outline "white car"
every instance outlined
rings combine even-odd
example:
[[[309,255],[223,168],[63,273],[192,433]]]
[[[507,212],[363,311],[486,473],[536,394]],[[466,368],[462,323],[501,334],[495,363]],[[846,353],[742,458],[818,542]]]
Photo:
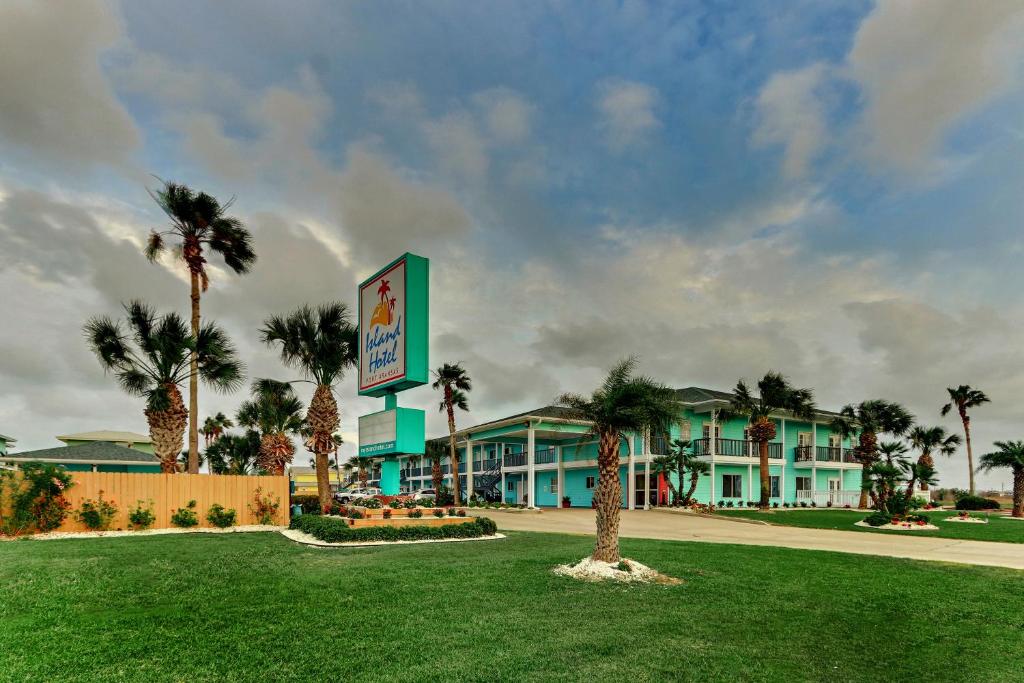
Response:
[[[437,495],[436,490],[432,489],[423,489],[416,491],[412,497],[414,501],[420,501],[426,499],[436,500]]]
[[[380,488],[366,488],[364,489],[352,489],[339,492],[335,497],[337,501],[342,504],[356,503],[362,499],[381,495]]]

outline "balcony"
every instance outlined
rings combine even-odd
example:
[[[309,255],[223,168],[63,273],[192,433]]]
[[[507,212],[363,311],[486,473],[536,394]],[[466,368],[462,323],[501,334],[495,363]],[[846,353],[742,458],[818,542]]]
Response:
[[[840,463],[857,464],[859,463],[852,449],[845,449],[840,447],[830,446],[818,446],[798,445],[794,449],[795,462],[800,463],[818,462],[823,463]]]
[[[526,465],[526,453],[512,453],[504,455],[504,467],[517,467]]]
[[[667,455],[670,451],[668,438],[662,437],[652,437],[650,441],[650,453],[654,455]]]
[[[759,458],[758,443],[749,440],[717,438],[715,442],[715,456],[742,457]],[[709,438],[704,438],[693,441],[693,455],[698,456],[707,456],[711,455]],[[782,459],[783,455],[782,444],[777,442],[768,442],[768,458],[773,459]]]
[[[535,464],[551,464],[557,462],[557,450],[553,447],[542,450],[536,451],[534,459]]]

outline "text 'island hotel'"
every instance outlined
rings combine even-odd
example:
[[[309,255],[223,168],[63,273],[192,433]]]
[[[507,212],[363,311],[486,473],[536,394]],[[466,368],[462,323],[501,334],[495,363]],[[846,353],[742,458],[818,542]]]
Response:
[[[550,406],[463,429],[456,433],[462,489],[493,500],[540,506],[590,507],[598,476],[596,441],[585,439],[590,423],[574,418],[568,408]],[[731,393],[695,387],[677,390],[680,407],[678,419],[671,425],[670,433],[659,435],[625,434],[620,447],[620,477],[623,493],[623,507],[638,508],[667,503],[668,487],[663,476],[654,472],[653,460],[666,452],[674,439],[692,440],[693,454],[710,465],[708,474],[700,477],[695,494],[697,502],[745,505],[760,498],[760,470],[757,444],[747,438],[747,419],[740,417],[718,420],[719,413],[729,409]],[[862,466],[854,456],[851,442],[829,428],[835,413],[818,409],[811,420],[796,419],[781,413],[773,417],[778,435],[768,446],[772,503],[856,506],[860,493]],[[432,487],[430,457],[401,456],[400,465],[402,489],[413,491]],[[446,455],[441,462],[446,485],[451,487],[451,465]],[[437,439],[447,445],[447,436]]]

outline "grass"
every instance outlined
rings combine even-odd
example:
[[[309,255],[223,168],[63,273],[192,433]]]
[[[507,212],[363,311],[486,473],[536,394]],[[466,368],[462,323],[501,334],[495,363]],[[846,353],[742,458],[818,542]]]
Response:
[[[1017,654],[1024,643],[1024,594],[1020,571],[786,549],[624,539],[624,554],[686,581],[675,587],[583,584],[551,574],[551,566],[587,555],[593,540],[580,536],[516,533],[501,541],[355,549],[315,549],[297,545],[275,533],[227,534],[0,543],[0,671],[4,680],[125,681],[347,680],[352,681],[596,681],[600,680],[811,681],[947,680],[953,671],[958,681],[1024,680]]]
[[[836,509],[797,510],[796,511],[774,510],[770,513],[761,513],[755,510],[721,510],[715,513],[724,516],[763,520],[772,524],[809,528],[833,529],[871,533],[898,534],[968,540],[1024,543],[1024,521],[1007,520],[991,514],[987,525],[942,522],[946,518],[956,516],[955,511],[921,511],[940,529],[915,531],[881,530],[855,526],[855,522],[863,519],[870,513]],[[984,518],[986,512],[971,512],[972,516]]]

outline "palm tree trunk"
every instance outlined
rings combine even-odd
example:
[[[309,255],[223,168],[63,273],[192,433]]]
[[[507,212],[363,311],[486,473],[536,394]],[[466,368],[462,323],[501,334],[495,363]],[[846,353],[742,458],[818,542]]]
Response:
[[[691,476],[690,486],[683,500],[683,505],[689,505],[692,499],[698,484],[699,474],[694,472]]]
[[[334,445],[332,436],[340,424],[337,405],[330,386],[325,384],[318,385],[310,402],[307,414],[307,421],[312,430],[310,440],[315,456],[318,495],[322,510],[328,511],[332,504],[329,477],[328,454]]]
[[[190,356],[189,403],[188,450],[188,473],[198,473],[198,453],[199,449],[198,428],[198,356],[194,349]],[[200,323],[200,282],[198,272],[192,270],[190,274],[191,296],[191,329],[193,338],[198,338]]]
[[[452,392],[450,387],[445,387],[445,398],[447,410],[450,441],[449,439],[450,460],[452,473],[454,504],[457,505],[461,504],[461,484],[458,469],[459,462],[455,438],[455,428],[454,407],[452,403]],[[529,502],[533,505],[533,500]]]
[[[171,405],[167,409],[158,411],[147,409],[145,412],[150,430],[150,436],[153,443],[155,455],[160,459],[162,473],[175,473],[177,469],[177,461],[182,447],[187,415],[180,392],[176,385],[170,384],[166,386]]]
[[[1013,469],[1013,508],[1010,516],[1020,518],[1024,518],[1024,466],[1015,466]]]
[[[768,449],[768,441],[758,441],[759,454],[760,484],[760,496],[759,507],[764,510],[770,508],[770,479]]]
[[[599,477],[597,489],[594,496],[596,513],[596,543],[592,559],[612,563],[619,561],[618,533],[622,501],[622,493],[619,475],[619,436],[617,432],[611,430],[600,433],[598,463]]]
[[[432,482],[435,493],[440,492],[443,482],[443,475],[441,467],[440,458],[436,457],[436,451],[435,455],[432,459],[432,469],[431,467]]]
[[[929,452],[925,451],[919,458],[918,463],[921,465],[926,465],[931,468],[934,468],[934,461]],[[920,489],[923,493],[929,491],[929,487],[927,481],[922,481],[920,484]]]
[[[967,455],[969,471],[969,491],[971,496],[975,495],[975,472],[973,464],[973,455],[970,430],[970,418],[962,411],[961,415],[964,429]]]

